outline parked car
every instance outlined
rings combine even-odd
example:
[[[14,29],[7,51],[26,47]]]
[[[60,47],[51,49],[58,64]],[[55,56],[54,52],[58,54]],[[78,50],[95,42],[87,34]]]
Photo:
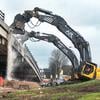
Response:
[[[49,79],[43,79],[41,83],[39,84],[43,87],[46,87],[51,86],[51,80]]]
[[[53,80],[53,85],[56,86],[54,85],[59,85],[64,84],[64,79],[55,79],[57,80]]]

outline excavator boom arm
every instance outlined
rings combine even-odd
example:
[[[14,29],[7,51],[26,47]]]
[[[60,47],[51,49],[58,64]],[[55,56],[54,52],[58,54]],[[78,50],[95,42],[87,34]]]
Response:
[[[79,67],[78,59],[77,58],[73,52],[71,51],[73,50],[71,50],[64,45],[59,38],[54,35],[49,34],[45,33],[41,33],[41,34],[38,32],[34,32],[32,31],[29,35],[29,37],[33,37],[37,39],[49,42],[53,43],[56,47],[62,51],[70,60],[75,70]],[[42,36],[41,37],[41,35],[42,35]]]
[[[60,31],[71,40],[75,47],[76,48],[77,48],[80,54],[81,59],[81,63],[83,61],[89,61],[90,63],[91,59],[91,53],[89,45],[90,44],[86,41],[85,40],[79,33],[73,30],[61,16],[55,15],[53,14],[49,11],[44,10],[40,8],[37,7],[33,10],[35,11],[37,15],[34,16],[40,20],[38,21],[45,22],[46,22],[53,25],[57,27],[59,31]],[[39,14],[39,12],[45,13],[43,14]]]

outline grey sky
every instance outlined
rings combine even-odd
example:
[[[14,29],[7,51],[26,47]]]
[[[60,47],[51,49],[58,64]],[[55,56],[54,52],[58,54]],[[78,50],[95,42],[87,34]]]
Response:
[[[61,16],[66,19],[67,23],[75,30],[79,32],[87,41],[89,41],[91,48],[93,62],[98,63],[96,64],[100,65],[99,56],[100,58],[100,52],[99,54],[100,49],[99,45],[100,37],[100,20],[99,22],[100,14],[99,12],[100,8],[100,1],[98,0],[58,0],[60,1],[56,0],[1,0],[0,6],[2,11],[6,14],[6,22],[9,26],[12,22],[14,17],[17,13],[23,13],[25,9],[26,10],[31,10],[35,7],[37,6],[45,9],[53,11],[53,13],[57,14]],[[28,44],[35,58],[36,55],[36,60],[41,67],[47,66],[48,62],[48,58],[50,55],[50,54],[54,47],[52,44],[50,44],[42,42],[36,43],[31,43],[29,40]],[[70,45],[73,47],[72,43],[53,26],[49,25],[45,23],[43,23],[38,28],[32,29],[34,30],[49,33],[57,35],[67,46],[71,46]],[[30,31],[30,29],[27,30]]]

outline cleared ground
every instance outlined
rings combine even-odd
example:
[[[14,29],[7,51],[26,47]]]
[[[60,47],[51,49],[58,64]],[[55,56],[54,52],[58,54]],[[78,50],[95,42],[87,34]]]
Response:
[[[6,93],[4,92],[0,93],[0,100],[100,100],[100,81],[98,80],[94,80],[86,82],[85,82],[74,84],[67,85],[63,85],[55,87],[43,88],[33,88],[26,90],[14,90],[14,89],[11,91],[6,92]]]

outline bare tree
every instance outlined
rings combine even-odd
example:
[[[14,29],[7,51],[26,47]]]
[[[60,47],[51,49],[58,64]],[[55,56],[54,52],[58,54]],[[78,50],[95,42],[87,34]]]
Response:
[[[61,50],[56,49],[54,50],[53,50],[50,58],[49,65],[50,70],[51,68],[51,73],[54,79],[55,77],[56,79],[56,75],[58,75],[58,78],[62,67],[63,66],[68,64],[68,60],[67,56],[60,51]]]

